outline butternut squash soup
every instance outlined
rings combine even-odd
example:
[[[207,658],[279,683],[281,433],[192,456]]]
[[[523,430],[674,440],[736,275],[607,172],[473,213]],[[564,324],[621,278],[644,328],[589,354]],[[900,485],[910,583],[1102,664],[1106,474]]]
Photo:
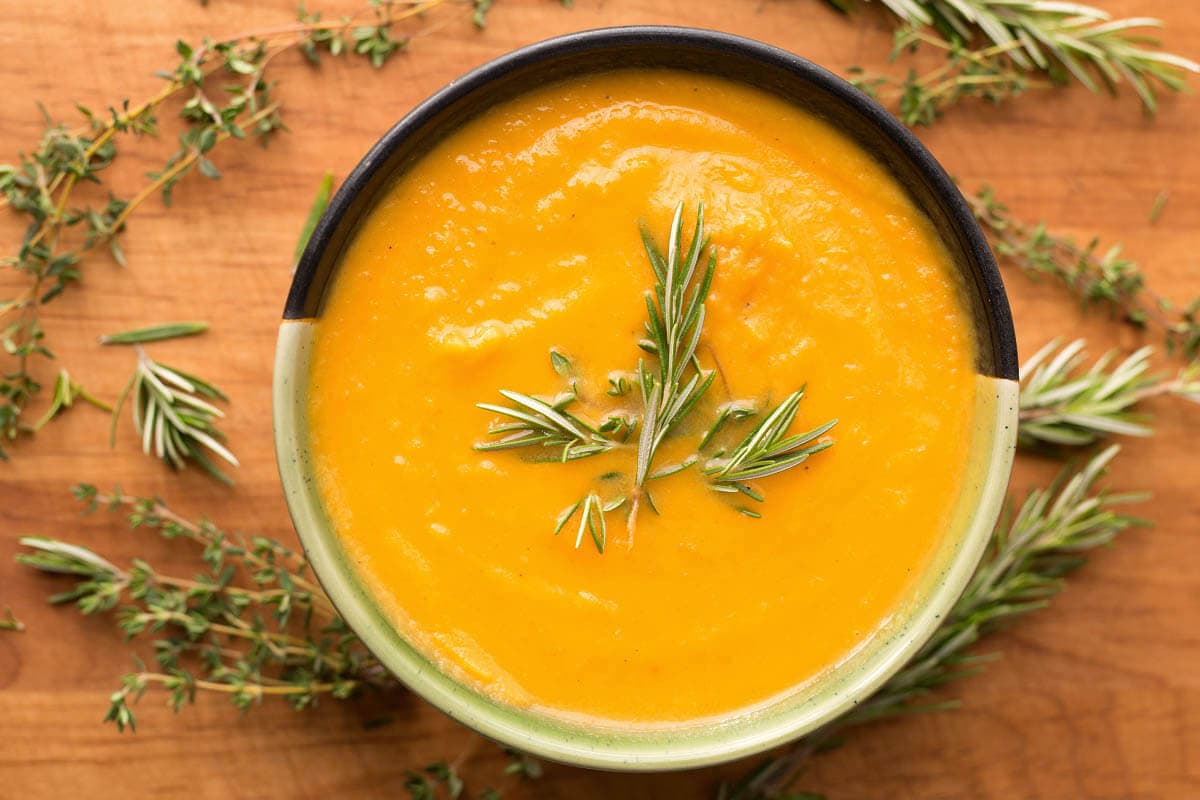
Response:
[[[846,135],[780,99],[745,85],[695,74],[637,69],[570,79],[503,102],[446,137],[395,180],[353,235],[316,321],[307,399],[307,429],[321,503],[360,579],[399,631],[448,674],[503,702],[557,716],[634,727],[727,716],[801,687],[867,642],[902,604],[945,536],[966,469],[976,388],[976,345],[959,280],[935,230],[889,173]]]

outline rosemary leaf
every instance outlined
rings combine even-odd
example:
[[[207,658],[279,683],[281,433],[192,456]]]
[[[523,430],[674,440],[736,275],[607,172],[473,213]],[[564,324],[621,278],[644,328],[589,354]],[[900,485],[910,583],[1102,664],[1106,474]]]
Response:
[[[104,345],[127,345],[147,343],[182,337],[197,335],[208,330],[209,326],[207,322],[197,321],[167,323],[105,335],[99,337],[99,342]]]
[[[307,216],[295,249],[293,263],[298,263],[305,250],[318,222],[326,210],[331,198],[333,186],[333,176],[332,172],[326,172],[322,180]]]
[[[596,492],[592,492],[565,509],[557,516],[554,534],[558,535],[569,521],[579,512],[579,521],[574,546],[577,550],[581,546],[585,533],[589,534],[598,552],[603,554],[607,541],[607,525],[605,514],[620,507],[623,503],[623,498],[605,504]]]

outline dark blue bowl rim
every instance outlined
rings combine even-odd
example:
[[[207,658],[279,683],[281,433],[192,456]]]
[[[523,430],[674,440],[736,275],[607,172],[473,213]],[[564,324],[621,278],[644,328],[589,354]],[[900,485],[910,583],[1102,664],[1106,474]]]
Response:
[[[896,145],[935,194],[963,241],[986,319],[981,321],[990,334],[990,359],[981,353],[981,365],[993,377],[1012,380],[1018,379],[1018,356],[1010,308],[996,262],[975,217],[954,181],[916,136],[880,104],[833,73],[800,56],[752,39],[714,30],[669,26],[626,26],[579,31],[528,45],[484,64],[451,83],[414,108],[380,138],[345,180],[321,217],[297,266],[284,309],[284,320],[313,318],[328,283],[316,281],[325,251],[344,222],[355,198],[417,131],[470,94],[511,73],[559,57],[630,46],[656,46],[723,53],[732,53],[789,72],[845,104]]]

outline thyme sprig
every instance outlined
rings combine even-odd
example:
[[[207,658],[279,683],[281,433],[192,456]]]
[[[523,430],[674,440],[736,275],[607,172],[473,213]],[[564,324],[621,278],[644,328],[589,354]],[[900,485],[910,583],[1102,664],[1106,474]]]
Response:
[[[1156,396],[1173,395],[1200,402],[1200,365],[1194,364],[1171,378],[1150,374],[1152,347],[1143,347],[1116,364],[1116,351],[1109,351],[1085,371],[1080,372],[1086,344],[1082,339],[1063,345],[1056,339],[1037,352],[1021,367],[1022,383],[1019,414],[1021,443],[1026,445],[1087,446],[1113,434],[1144,437],[1152,434],[1146,418],[1131,411],[1138,403]]]
[[[228,400],[227,396],[212,384],[194,375],[155,361],[138,345],[134,372],[113,411],[110,440],[115,443],[115,433],[121,410],[131,394],[133,398],[131,405],[134,428],[141,437],[142,452],[157,457],[175,469],[183,469],[190,462],[194,462],[223,483],[229,484],[233,481],[217,467],[207,454],[211,453],[233,466],[239,466],[238,458],[223,444],[225,436],[215,425],[225,414],[209,400]]]
[[[122,100],[102,112],[79,106],[85,124],[73,128],[44,112],[45,128],[38,144],[9,164],[0,164],[0,203],[27,220],[26,232],[16,253],[0,260],[0,265],[25,277],[25,288],[10,297],[0,297],[0,342],[7,365],[0,365],[0,460],[9,457],[4,444],[34,429],[20,422],[22,414],[41,389],[36,362],[54,358],[39,320],[42,307],[79,281],[83,262],[95,249],[106,249],[118,265],[126,264],[120,239],[132,214],[156,194],[169,207],[175,186],[193,170],[212,180],[222,175],[211,159],[213,149],[225,141],[255,139],[264,144],[283,127],[282,106],[265,71],[276,55],[297,48],[315,62],[322,55],[357,54],[378,67],[401,50],[408,40],[394,36],[402,22],[424,14],[448,0],[368,0],[357,14],[328,21],[302,10],[297,23],[191,44],[181,41],[176,44],[177,64],[159,73],[165,85],[144,101]],[[105,177],[124,140],[160,137],[159,115],[169,102],[177,103],[182,126],[177,147],[139,190],[126,198],[114,195]],[[96,183],[108,197],[99,203],[81,201],[74,189],[86,183]]]
[[[1147,288],[1144,274],[1138,265],[1122,255],[1120,244],[1101,252],[1097,238],[1082,247],[1069,237],[1050,233],[1045,223],[1030,225],[1013,218],[1005,205],[998,201],[990,187],[984,186],[976,194],[967,196],[976,218],[988,233],[997,257],[1033,278],[1048,278],[1074,293],[1085,306],[1096,304],[1106,306],[1139,330],[1153,325],[1163,330],[1168,351],[1190,359],[1200,356],[1200,296],[1179,307]]]
[[[132,705],[150,688],[167,692],[169,705],[177,711],[202,692],[225,694],[239,708],[246,709],[267,697],[282,697],[299,710],[315,704],[322,695],[342,699],[366,685],[391,685],[393,681],[344,624],[320,589],[307,577],[308,567],[303,557],[271,539],[230,535],[205,520],[186,520],[157,499],[132,497],[116,491],[106,495],[85,484],[74,489],[89,511],[104,509],[126,511],[132,529],[157,529],[164,538],[190,540],[198,546],[206,570],[189,578],[165,575],[140,558],[123,568],[82,546],[40,537],[24,537],[19,541],[26,549],[16,560],[41,571],[74,576],[75,586],[50,598],[53,603],[73,603],[84,615],[115,611],[118,626],[128,638],[150,636],[155,666],[136,661],[136,670],[124,676],[111,698],[107,718],[121,730],[136,726]]]
[[[453,800],[472,796],[480,800],[501,800],[509,787],[505,784],[536,780],[542,776],[543,770],[541,764],[528,755],[507,747],[502,749],[508,759],[501,775],[501,784],[504,788],[488,787],[474,794],[469,792],[466,780],[461,775],[457,765],[466,757],[465,753],[452,763],[441,761],[421,768],[407,770],[404,786],[410,800],[438,800],[444,796]]]
[[[971,96],[994,104],[1017,96],[1032,88],[1048,88],[1052,83],[1031,77],[1005,56],[1010,46],[998,45],[975,49],[956,39],[948,40],[928,30],[905,26],[896,30],[891,58],[895,62],[903,52],[914,52],[921,45],[944,51],[946,61],[943,66],[922,73],[910,68],[902,79],[886,74],[868,73],[857,67],[848,69],[850,82],[876,99],[895,106],[898,117],[909,127],[933,125],[950,107]]]
[[[791,469],[803,463],[811,456],[832,446],[833,440],[822,437],[838,423],[835,419],[803,433],[786,435],[795,418],[805,390],[803,388],[791,394],[764,418],[727,456],[721,455],[708,459],[702,470],[709,478],[715,490],[728,493],[741,493],[758,502],[763,502],[763,496],[753,489],[748,483]],[[758,517],[758,513],[744,507],[739,509],[744,514]]]
[[[1010,621],[1043,608],[1064,588],[1064,577],[1086,562],[1086,553],[1112,542],[1122,532],[1145,523],[1120,511],[1125,504],[1144,501],[1145,495],[1118,494],[1096,489],[1096,484],[1120,449],[1114,445],[1092,457],[1078,470],[1067,467],[1048,488],[1030,491],[1017,513],[1002,520],[993,534],[987,553],[962,596],[936,632],[911,661],[870,698],[828,726],[794,744],[778,756],[767,760],[736,785],[723,787],[719,796],[723,800],[761,800],[783,797],[804,770],[813,755],[837,745],[838,738],[849,728],[886,717],[952,707],[949,703],[930,704],[926,698],[939,687],[979,671],[987,658],[970,652],[977,642]]]
[[[1161,20],[1145,17],[1114,19],[1104,10],[1080,3],[1051,0],[879,0],[903,24],[897,35],[893,57],[927,44],[945,52],[948,63],[921,76],[911,70],[904,79],[880,76],[859,77],[860,84],[876,92],[886,88],[899,103],[900,115],[908,125],[931,124],[946,108],[971,95],[994,102],[1020,94],[1028,89],[1064,84],[1073,79],[1095,93],[1103,88],[1114,94],[1125,83],[1132,87],[1148,114],[1156,113],[1159,90],[1182,91],[1187,73],[1200,72],[1196,61],[1160,49],[1160,42],[1145,31],[1163,26]],[[854,4],[849,0],[826,0],[844,12]]]

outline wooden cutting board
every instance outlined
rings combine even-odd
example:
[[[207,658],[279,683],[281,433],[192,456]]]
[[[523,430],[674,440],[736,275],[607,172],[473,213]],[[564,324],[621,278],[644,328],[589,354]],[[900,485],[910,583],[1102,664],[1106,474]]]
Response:
[[[242,716],[218,699],[204,698],[176,718],[151,694],[139,708],[139,733],[122,735],[99,722],[131,652],[107,618],[86,619],[43,603],[62,584],[11,563],[17,536],[34,532],[86,542],[119,561],[141,554],[163,568],[193,570],[190,553],[104,519],[79,520],[66,489],[81,480],[164,496],[185,512],[206,512],[226,527],[293,540],[271,453],[270,384],[273,346],[298,230],[323,172],[343,177],[378,135],[420,100],[466,70],[520,45],[576,29],[634,23],[671,23],[723,29],[774,43],[842,72],[851,65],[885,70],[891,24],[881,12],[843,19],[815,0],[577,0],[572,11],[551,0],[500,0],[484,33],[472,29],[462,8],[439,14],[407,52],[376,73],[360,62],[328,61],[317,70],[290,53],[273,66],[290,131],[270,145],[222,147],[213,155],[223,180],[186,179],[169,211],[153,200],[134,217],[125,240],[127,270],[99,258],[87,262],[82,286],[47,308],[45,327],[62,364],[100,396],[115,397],[130,371],[130,352],[96,347],[97,334],[160,320],[205,318],[214,325],[207,337],[155,346],[166,361],[186,365],[228,390],[233,399],[227,430],[243,464],[232,492],[194,473],[176,476],[138,453],[128,428],[110,452],[105,415],[86,406],[70,412],[0,465],[0,606],[10,604],[30,629],[23,634],[0,634],[0,798],[398,798],[406,767],[458,758],[467,773],[496,773],[502,757],[439,713],[404,693],[323,706],[304,715],[271,703]],[[884,723],[855,733],[843,748],[816,760],[803,785],[836,798],[1179,798],[1200,796],[1200,454],[1195,447],[1200,408],[1163,399],[1153,403],[1160,435],[1150,441],[1129,441],[1111,476],[1113,487],[1153,490],[1156,499],[1141,510],[1154,524],[1099,554],[1050,608],[986,644],[1004,660],[944,693],[963,709]],[[1131,95],[1112,101],[1076,87],[995,108],[971,104],[920,136],[966,188],[989,182],[1022,219],[1048,218],[1060,231],[1124,242],[1160,292],[1178,301],[1200,293],[1200,99],[1167,97],[1156,121],[1146,120]],[[0,162],[34,143],[42,125],[35,101],[72,122],[74,100],[96,108],[155,91],[154,70],[174,64],[173,42],[285,24],[294,18],[293,0],[184,0],[32,3],[4,0],[0,4],[0,85],[5,86],[6,110],[0,118]],[[1096,354],[1108,346],[1134,347],[1142,338],[1097,312],[1085,316],[1064,292],[1007,273],[1021,348],[1027,354],[1053,336],[1087,335]],[[554,798],[706,798],[719,778],[745,770],[740,766],[700,772],[633,777],[554,767],[524,796]],[[1184,3],[1161,0],[1095,0],[1119,16],[1162,16],[1171,51],[1200,56],[1200,17]],[[121,193],[133,191],[167,148],[151,146],[122,158],[113,175]],[[1052,475],[1055,464],[1022,458],[1013,486],[1020,492]],[[1170,191],[1169,204],[1153,226],[1149,211],[1159,190]],[[0,212],[6,254],[22,229]],[[353,0],[309,4],[336,12],[357,7]],[[367,730],[363,722],[387,715],[393,723]]]

